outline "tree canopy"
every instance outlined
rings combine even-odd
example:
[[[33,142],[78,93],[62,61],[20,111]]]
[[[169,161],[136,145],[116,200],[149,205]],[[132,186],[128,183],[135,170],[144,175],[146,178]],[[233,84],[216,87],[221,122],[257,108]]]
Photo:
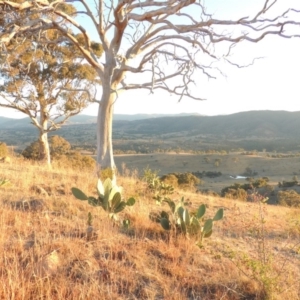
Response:
[[[93,92],[96,93],[96,85],[100,84],[96,71],[84,59],[77,47],[67,41],[60,31],[52,28],[38,33],[28,35],[24,33],[15,36],[5,45],[5,49],[0,58],[1,69],[0,74],[0,106],[15,109],[29,116],[33,124],[38,128],[40,136],[40,159],[50,163],[50,157],[47,140],[47,133],[58,129],[65,123],[68,118],[81,112],[94,98]],[[33,14],[27,11],[21,11],[19,15],[20,19],[30,21],[42,16],[42,12]],[[60,11],[71,14],[75,11],[74,7],[69,5],[59,5]],[[102,46],[98,43],[94,43],[94,54],[99,58],[102,53]],[[10,17],[0,23],[4,28],[10,24]],[[81,33],[73,34],[79,42],[83,43]]]

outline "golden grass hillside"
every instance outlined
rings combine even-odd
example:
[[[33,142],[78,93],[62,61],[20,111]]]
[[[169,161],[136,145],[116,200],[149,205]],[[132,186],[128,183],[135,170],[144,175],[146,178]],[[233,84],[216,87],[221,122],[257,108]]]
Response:
[[[133,196],[138,202],[132,207],[127,207],[121,216],[131,219],[130,229],[114,226],[102,209],[93,207],[84,202],[75,199],[71,192],[71,187],[78,187],[90,195],[95,195],[96,175],[92,172],[54,167],[50,170],[38,165],[15,158],[8,164],[0,164],[0,178],[7,179],[11,182],[0,187],[0,299],[168,299],[172,300],[181,299],[300,299],[300,211],[278,206],[261,206],[257,203],[246,203],[227,199],[204,196],[190,191],[176,190],[171,197],[178,200],[183,196],[191,202],[191,206],[195,208],[202,203],[206,203],[208,213],[213,214],[219,207],[224,207],[224,219],[216,223],[211,237],[205,240],[204,248],[196,247],[194,238],[187,239],[182,236],[170,236],[160,225],[149,220],[149,213],[163,209],[156,205],[146,185],[137,178],[129,177],[118,177],[118,184],[124,187],[124,198]],[[92,241],[87,241],[86,234],[88,211],[93,215],[93,226],[97,232]]]

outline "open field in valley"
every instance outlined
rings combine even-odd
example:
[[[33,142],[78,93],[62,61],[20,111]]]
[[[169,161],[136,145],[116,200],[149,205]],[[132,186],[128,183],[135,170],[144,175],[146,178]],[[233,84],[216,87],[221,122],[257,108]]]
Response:
[[[143,174],[143,170],[149,167],[153,170],[157,170],[159,175],[175,172],[185,173],[183,172],[212,171],[222,172],[222,176],[215,178],[203,178],[203,183],[201,188],[206,189],[211,189],[220,192],[222,188],[230,185],[236,182],[247,182],[243,179],[237,180],[229,177],[232,176],[242,175],[247,167],[258,173],[255,177],[269,177],[271,185],[277,185],[279,181],[291,181],[294,175],[300,174],[300,157],[282,158],[268,158],[264,152],[257,155],[243,155],[240,153],[232,153],[224,155],[209,155],[205,154],[201,155],[187,154],[163,154],[157,153],[155,154],[125,155],[116,155],[115,160],[118,168],[121,173],[124,167],[132,171],[136,169],[141,176]],[[213,164],[217,160],[221,160],[220,165],[217,167]],[[205,158],[209,158],[209,162],[205,162]]]

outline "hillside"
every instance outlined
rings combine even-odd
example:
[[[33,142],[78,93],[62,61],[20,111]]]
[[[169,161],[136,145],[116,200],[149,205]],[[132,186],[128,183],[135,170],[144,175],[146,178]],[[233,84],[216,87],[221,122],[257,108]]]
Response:
[[[299,141],[300,135],[300,112],[272,111],[250,111],[230,115],[216,116],[202,116],[198,115],[158,117],[136,120],[135,118],[149,117],[151,115],[138,115],[134,116],[116,115],[113,124],[113,137],[114,149],[122,153],[151,153],[159,151],[203,151],[211,149],[231,151],[231,149],[262,150],[283,152],[292,151],[299,151],[300,145]],[[94,151],[96,143],[96,117],[79,115],[71,119],[69,123],[56,132],[50,133],[60,135],[69,141],[72,145]],[[0,118],[0,141],[13,145],[22,150],[37,138],[37,129],[26,119],[19,120],[4,118]],[[131,121],[125,119],[131,118]]]
[[[136,114],[132,115],[120,114],[114,114],[114,121],[131,121],[148,119],[152,119],[170,117],[179,117],[188,116],[192,114],[181,113],[183,114],[172,115],[158,114]],[[27,127],[31,126],[31,120],[27,117],[19,119],[15,119],[11,118],[3,117],[0,116],[0,128],[7,129],[16,128]],[[94,116],[80,114],[70,118],[65,125],[88,124],[97,123],[97,118]],[[191,115],[197,115],[196,113]]]
[[[115,128],[118,129],[122,127],[123,131],[128,133],[153,134],[161,134],[181,132],[187,132],[191,135],[215,135],[224,136],[230,138],[249,138],[254,137],[265,138],[296,137],[300,137],[300,112],[272,111],[248,111],[229,115],[219,116],[196,116],[174,117],[150,119],[129,122],[115,123]]]
[[[125,218],[130,220],[129,229],[118,224],[113,225],[104,210],[90,206],[85,202],[76,200],[70,191],[72,186],[76,186],[91,195],[95,195],[96,179],[92,170],[74,170],[54,165],[51,171],[37,164],[16,158],[8,166],[0,163],[0,178],[9,179],[10,183],[0,187],[0,278],[1,284],[0,299],[44,300],[103,299],[161,299],[174,300],[193,299],[210,300],[214,299],[233,300],[300,299],[300,286],[299,209],[261,205],[257,202],[250,203],[198,194],[192,189],[184,190],[176,189],[174,194],[168,196],[177,202],[183,195],[188,202],[188,210],[193,211],[202,203],[206,204],[208,216],[212,216],[220,207],[224,208],[224,218],[215,224],[212,236],[205,240],[202,249],[196,245],[196,238],[164,231],[160,225],[149,218],[149,214],[162,209],[169,211],[168,205],[158,206],[153,199],[153,192],[137,177],[119,177],[118,182],[124,189],[123,195],[125,199],[133,196],[137,203],[120,214],[120,220]],[[88,239],[87,230],[88,212],[92,214],[93,237]]]
[[[230,138],[249,138],[253,137],[266,138],[293,137],[300,137],[300,112],[274,111],[249,111],[228,115],[212,116],[190,115],[165,116],[155,115],[115,115],[114,120],[114,126],[115,130],[130,134],[166,134],[180,132],[187,132],[191,135],[213,135],[224,136]],[[0,129],[18,129],[32,126],[28,118],[20,119],[13,119],[0,117]],[[78,115],[70,119],[66,126],[86,125],[90,125],[92,130],[94,130],[94,123],[96,123],[96,117],[84,115]]]

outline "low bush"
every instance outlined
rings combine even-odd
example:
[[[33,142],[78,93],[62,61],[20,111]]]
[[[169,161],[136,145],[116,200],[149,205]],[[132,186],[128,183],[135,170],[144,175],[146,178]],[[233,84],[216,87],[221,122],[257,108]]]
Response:
[[[298,185],[298,181],[294,181],[295,180],[291,181],[283,181],[278,183],[278,187],[282,188],[287,187],[292,187]]]
[[[88,156],[80,154],[81,153],[77,151],[73,151],[67,154],[58,156],[53,163],[61,167],[70,167],[74,169],[80,169],[84,170],[93,169],[96,167],[96,161],[90,156]]]
[[[161,183],[160,179],[158,175],[158,172],[160,171],[156,170],[154,171],[149,168],[149,165],[148,167],[144,169],[144,173],[142,179],[143,181],[147,183],[148,187],[151,191],[155,191],[160,188]]]
[[[278,194],[278,202],[280,205],[292,207],[300,207],[300,194],[298,193],[294,190],[289,190],[285,191],[279,191]]]
[[[69,142],[60,136],[54,135],[49,138],[49,144],[50,154],[52,159],[56,159],[64,155],[69,153],[71,149],[71,146]],[[24,157],[28,159],[37,160],[39,160],[40,154],[40,145],[38,140],[33,142],[23,150],[22,155]]]
[[[201,180],[197,177],[191,173],[187,173],[189,172],[185,173],[170,173],[161,177],[160,180],[163,182],[170,184],[174,187],[192,187],[201,183]]]
[[[171,185],[175,188],[179,187],[178,186],[178,177],[174,174],[170,173],[172,174],[168,174],[161,177],[160,180],[167,184]]]
[[[231,199],[237,199],[243,201],[247,201],[248,195],[246,191],[244,189],[240,188],[226,188],[226,191],[224,191],[223,192],[224,188],[221,193],[223,197]]]
[[[92,157],[87,155],[83,155],[78,151],[72,151],[70,143],[62,137],[56,135],[49,138],[49,143],[50,153],[53,165],[56,165],[60,167],[69,167],[75,169],[83,169],[81,170],[94,169],[96,166],[96,161]],[[22,156],[28,159],[39,160],[40,154],[39,155],[40,150],[39,141],[35,141],[22,151]]]
[[[49,142],[50,154],[53,159],[54,159],[62,155],[69,153],[71,149],[71,144],[66,140],[60,136],[56,135],[49,137]]]
[[[144,174],[142,180],[146,182],[148,186],[149,191],[154,194],[153,199],[157,200],[155,201],[159,203],[160,203],[166,199],[167,199],[166,195],[170,195],[173,194],[174,190],[174,186],[173,185],[166,182],[161,181],[161,180],[158,175],[157,176],[158,171],[152,171],[148,166],[145,170],[144,168]]]
[[[203,172],[198,171],[197,172],[193,172],[192,174],[199,178],[207,177],[210,178],[214,178],[222,176],[222,173],[218,171],[201,171]]]
[[[38,160],[40,156],[39,143],[38,141],[34,141],[21,152],[22,156],[28,159],[37,160]]]
[[[255,188],[257,188],[264,187],[268,185],[269,179],[268,177],[261,177],[263,178],[259,178],[253,181],[252,184]]]
[[[252,190],[256,188],[260,188],[264,187],[265,189],[269,191],[272,187],[268,185],[269,179],[268,177],[263,177],[255,180],[251,178],[246,179],[250,182],[248,183],[242,184],[236,183],[233,185],[223,188],[221,192],[221,196],[233,199],[239,199],[241,196],[241,200],[247,201],[247,192],[248,190]],[[239,191],[244,189],[245,193],[241,191]]]
[[[229,190],[236,190],[241,189],[245,191],[253,189],[255,187],[250,183],[243,184],[235,183],[233,185],[226,187],[221,190],[221,196],[224,197],[225,197],[225,194],[228,193]]]
[[[208,189],[200,189],[196,191],[198,192],[196,193],[199,193],[203,195],[216,197],[220,197],[220,195],[216,192],[212,190]]]

